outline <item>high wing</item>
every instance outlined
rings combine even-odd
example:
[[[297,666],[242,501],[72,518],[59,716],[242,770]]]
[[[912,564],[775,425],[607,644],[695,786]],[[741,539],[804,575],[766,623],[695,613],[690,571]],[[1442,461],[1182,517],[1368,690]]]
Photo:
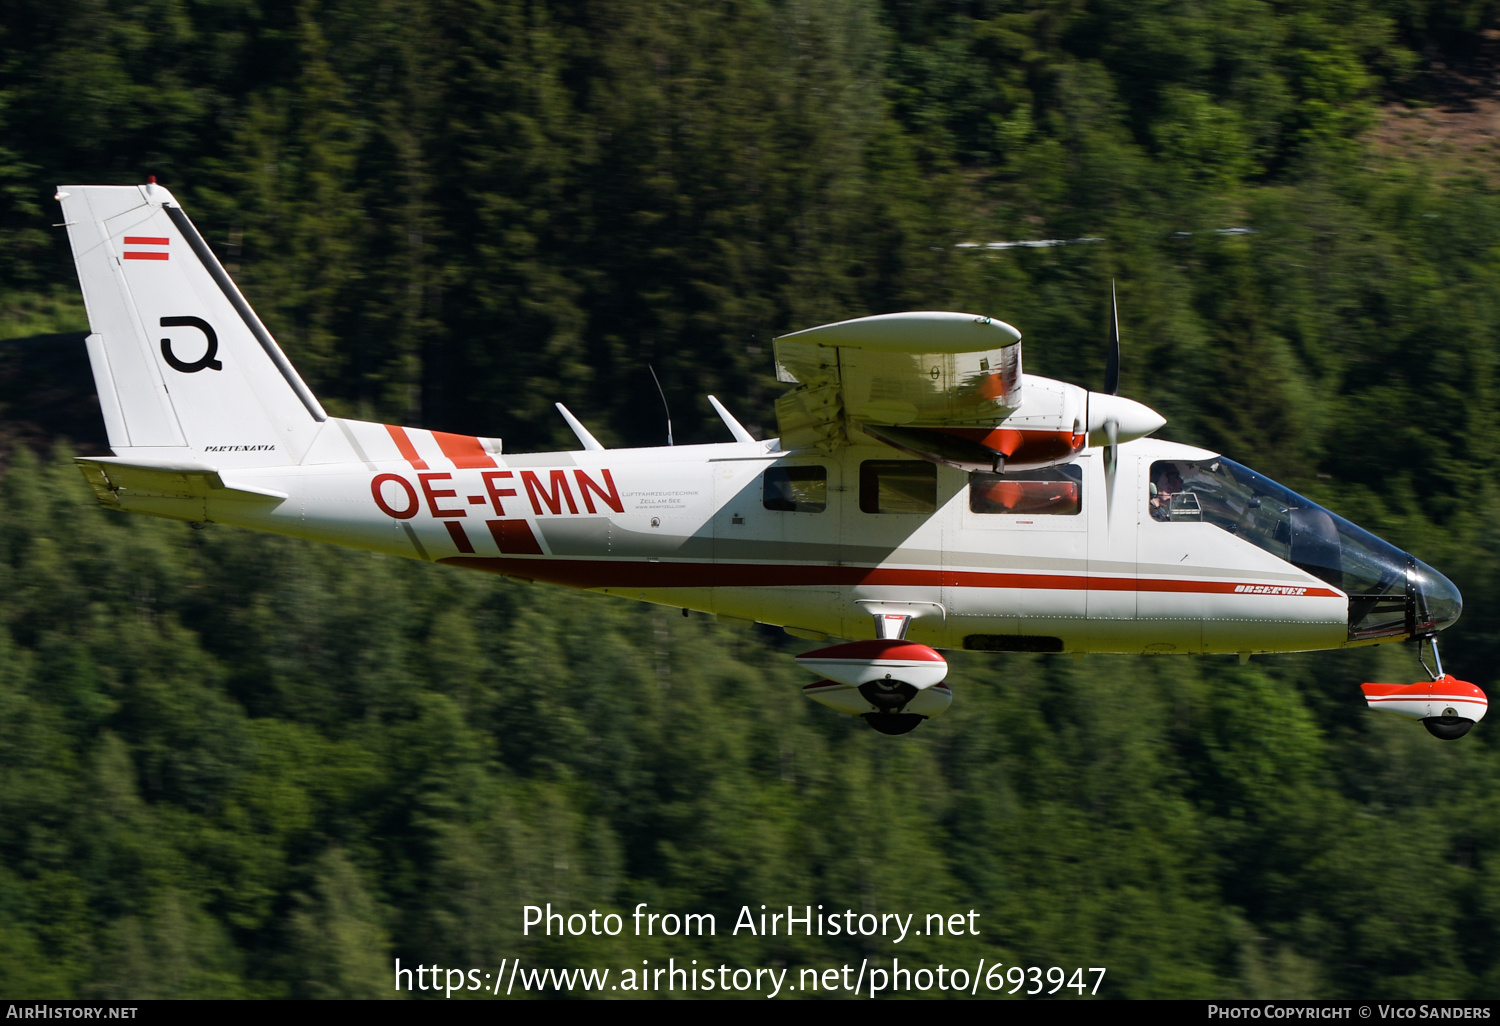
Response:
[[[1119,421],[1122,405],[1140,406],[1115,396],[1096,396],[1074,385],[1022,373],[1021,333],[1008,324],[987,316],[952,312],[912,312],[873,316],[840,322],[781,336],[774,342],[779,380],[799,386],[777,400],[777,412],[783,448],[831,451],[866,436],[929,460],[971,470],[1029,469],[1069,462],[1081,451],[1107,414]],[[1140,407],[1148,416],[1131,418],[1129,437],[1139,437],[1160,426],[1161,418]]]
[[[1021,405],[1021,335],[1014,327],[991,318],[959,313],[911,312],[875,316],[840,322],[782,336],[774,342],[779,378],[803,385],[777,403],[784,446],[795,447],[831,439],[850,422],[928,427],[993,425]]]

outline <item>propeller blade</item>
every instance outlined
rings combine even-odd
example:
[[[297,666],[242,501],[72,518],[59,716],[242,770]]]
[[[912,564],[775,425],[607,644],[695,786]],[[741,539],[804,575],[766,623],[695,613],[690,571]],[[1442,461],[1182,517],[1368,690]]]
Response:
[[[1104,392],[1118,396],[1120,384],[1120,337],[1118,321],[1118,308],[1115,284],[1112,280],[1111,290],[1112,306],[1111,330],[1109,347],[1107,355],[1106,374]]]
[[[1104,451],[1104,465],[1106,484],[1106,508],[1107,520],[1111,518],[1112,512],[1116,473],[1118,465],[1119,435],[1119,423],[1112,419],[1105,422],[1104,430],[1108,443]]]

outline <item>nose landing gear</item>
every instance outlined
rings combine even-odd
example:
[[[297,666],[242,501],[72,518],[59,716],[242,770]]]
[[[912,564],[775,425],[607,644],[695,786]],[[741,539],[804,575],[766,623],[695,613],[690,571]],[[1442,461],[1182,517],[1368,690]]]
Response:
[[[1483,691],[1471,683],[1459,680],[1444,672],[1436,638],[1430,635],[1419,639],[1419,660],[1431,679],[1409,685],[1366,683],[1361,686],[1369,707],[1422,721],[1429,733],[1442,740],[1456,740],[1466,735],[1487,710],[1487,699]],[[1431,643],[1434,666],[1428,667],[1424,649]]]
[[[1466,735],[1473,726],[1475,721],[1459,716],[1456,707],[1446,706],[1440,716],[1430,716],[1422,720],[1424,726],[1431,735],[1442,740],[1456,740]],[[1436,636],[1419,640],[1419,661],[1434,682],[1445,682],[1451,678],[1444,673]],[[1428,667],[1423,649],[1425,641],[1430,641],[1435,668]]]

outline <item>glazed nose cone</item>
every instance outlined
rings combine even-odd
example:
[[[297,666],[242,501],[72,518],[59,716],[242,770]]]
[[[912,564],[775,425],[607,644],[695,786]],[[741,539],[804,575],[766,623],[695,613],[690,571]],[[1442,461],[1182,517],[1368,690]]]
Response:
[[[1462,610],[1462,597],[1458,589],[1450,580],[1427,564],[1414,559],[1408,573],[1408,581],[1415,593],[1415,606],[1416,634],[1421,635],[1443,630],[1458,620]]]

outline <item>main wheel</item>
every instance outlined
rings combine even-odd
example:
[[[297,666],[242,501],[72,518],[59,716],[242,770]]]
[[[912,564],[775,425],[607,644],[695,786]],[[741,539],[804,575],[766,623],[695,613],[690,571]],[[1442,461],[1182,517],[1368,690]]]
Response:
[[[905,682],[889,680],[881,680],[869,682],[860,686],[860,693],[865,699],[884,713],[894,713],[901,709],[917,695],[918,688]],[[901,734],[907,731],[896,731]]]
[[[1453,716],[1427,718],[1422,721],[1428,732],[1437,738],[1444,740],[1456,740],[1467,734],[1474,725],[1474,721],[1465,718]]]

